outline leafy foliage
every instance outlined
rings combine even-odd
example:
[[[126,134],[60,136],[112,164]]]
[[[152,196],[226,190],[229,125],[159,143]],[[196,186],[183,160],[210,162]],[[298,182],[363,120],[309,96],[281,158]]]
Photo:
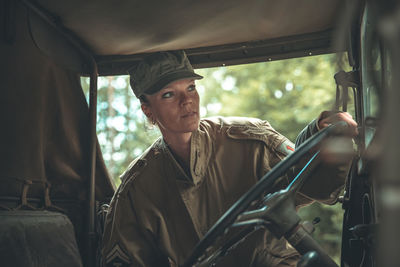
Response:
[[[267,120],[280,132],[292,140],[296,139],[297,134],[308,122],[317,117],[322,110],[333,108],[336,87],[333,77],[335,72],[334,55],[326,55],[303,58],[291,59],[282,61],[261,63],[220,68],[205,69],[197,72],[207,78],[198,82],[202,95],[202,104],[205,108],[206,116],[220,115],[225,116],[240,116],[255,117]]]

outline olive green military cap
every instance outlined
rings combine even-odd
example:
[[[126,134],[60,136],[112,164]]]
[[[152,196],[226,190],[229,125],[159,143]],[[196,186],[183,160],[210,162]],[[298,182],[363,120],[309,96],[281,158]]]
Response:
[[[138,98],[145,94],[150,95],[159,91],[171,83],[175,81],[186,79],[202,79],[203,77],[195,73],[184,51],[172,51],[170,52],[158,52],[147,56],[135,66],[128,70],[130,77],[130,84],[134,93]]]

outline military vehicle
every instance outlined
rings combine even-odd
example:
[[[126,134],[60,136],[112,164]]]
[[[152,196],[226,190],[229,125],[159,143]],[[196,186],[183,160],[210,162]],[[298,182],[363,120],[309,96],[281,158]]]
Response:
[[[400,266],[400,231],[400,185],[399,174],[400,128],[396,122],[398,117],[400,76],[395,74],[400,71],[400,7],[397,1],[282,0],[168,1],[119,1],[1,0],[0,18],[1,89],[1,106],[2,128],[0,132],[1,147],[0,206],[0,266],[101,266],[99,249],[106,205],[116,189],[105,166],[96,136],[96,109],[97,77],[124,74],[145,55],[157,51],[184,50],[195,68],[251,63],[339,52],[346,52],[353,71],[337,73],[337,82],[336,109],[345,111],[349,101],[354,101],[356,120],[359,125],[359,134],[355,141],[356,152],[341,201],[344,209],[341,267],[370,266]],[[265,192],[269,184],[323,139],[336,133],[340,125],[335,125],[313,138],[275,168],[233,206],[210,230],[187,259],[186,266],[211,266],[247,234],[220,245],[215,242],[227,229],[239,224],[249,231],[257,227],[272,227],[276,234],[284,236],[304,255],[298,266],[337,266],[309,234],[306,225],[301,225],[293,207],[292,196],[307,175],[301,175],[291,187],[281,192]],[[79,80],[81,76],[90,76],[90,104],[86,102]],[[261,196],[264,207],[255,209],[251,204]],[[288,211],[280,218],[271,207],[278,207]],[[311,168],[303,173],[313,172]]]

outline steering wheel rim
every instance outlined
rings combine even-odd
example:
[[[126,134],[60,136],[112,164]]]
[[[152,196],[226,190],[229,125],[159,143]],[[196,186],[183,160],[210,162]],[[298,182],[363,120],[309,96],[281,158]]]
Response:
[[[330,125],[308,139],[291,154],[287,156],[284,160],[280,162],[266,174],[253,186],[238,200],[227,210],[205,235],[201,241],[196,245],[191,254],[184,263],[183,267],[191,266],[197,262],[199,258],[203,255],[207,248],[209,248],[225,230],[232,225],[240,214],[247,210],[251,203],[255,200],[276,182],[277,179],[285,174],[289,169],[291,167],[298,163],[308,152],[319,145],[327,137],[342,131],[342,130],[348,126],[346,122],[341,121],[334,124]]]

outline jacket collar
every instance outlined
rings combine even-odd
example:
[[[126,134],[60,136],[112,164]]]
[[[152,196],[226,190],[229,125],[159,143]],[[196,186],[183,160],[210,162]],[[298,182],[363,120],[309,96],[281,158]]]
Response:
[[[185,181],[194,183],[194,185],[198,185],[202,180],[206,174],[208,163],[212,153],[212,145],[211,138],[208,132],[207,133],[200,123],[200,127],[192,133],[191,140],[190,166],[191,178],[187,175],[183,169],[177,161],[173,155],[165,141],[161,137],[161,142],[158,143],[157,148],[163,151],[166,156],[172,160],[181,174],[185,177]],[[176,177],[179,179],[180,176]]]

